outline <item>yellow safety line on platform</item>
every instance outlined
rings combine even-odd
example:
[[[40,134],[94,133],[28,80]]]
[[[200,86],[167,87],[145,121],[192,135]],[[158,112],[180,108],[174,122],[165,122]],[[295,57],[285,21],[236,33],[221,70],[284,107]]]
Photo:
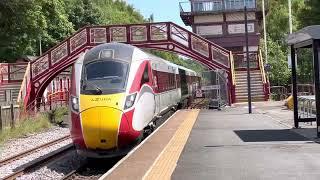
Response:
[[[184,147],[186,143],[193,126],[196,120],[200,110],[185,110],[186,115],[184,116],[186,117],[184,121],[179,127],[170,141],[164,149],[159,155],[153,164],[143,177],[144,180],[165,179],[170,179],[173,172],[176,166],[177,162]]]

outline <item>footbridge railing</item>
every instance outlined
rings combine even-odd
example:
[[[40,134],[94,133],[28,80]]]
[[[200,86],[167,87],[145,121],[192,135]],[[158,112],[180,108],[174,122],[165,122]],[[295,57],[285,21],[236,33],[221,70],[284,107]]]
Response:
[[[96,26],[84,27],[68,38],[49,50],[40,57],[30,63],[30,71],[28,76],[29,80],[25,80],[30,83],[26,86],[27,90],[25,98],[26,105],[34,101],[37,97],[41,97],[44,90],[54,77],[66,68],[73,64],[80,54],[97,45],[109,42],[118,42],[131,44],[143,48],[148,48],[174,52],[187,56],[212,69],[223,69],[228,73],[229,87],[231,87],[232,83],[231,59],[232,53],[216,44],[171,22],[162,22],[158,23],[136,24],[122,25]]]

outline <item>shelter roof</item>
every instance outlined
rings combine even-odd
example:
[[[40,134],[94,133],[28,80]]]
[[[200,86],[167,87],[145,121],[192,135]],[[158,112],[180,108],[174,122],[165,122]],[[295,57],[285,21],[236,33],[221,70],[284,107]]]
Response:
[[[289,35],[288,35],[286,40],[288,45],[294,45],[302,43],[304,43],[304,47],[305,46],[311,45],[313,40],[317,40],[320,39],[320,25],[314,25],[312,26],[308,26],[300,30]]]

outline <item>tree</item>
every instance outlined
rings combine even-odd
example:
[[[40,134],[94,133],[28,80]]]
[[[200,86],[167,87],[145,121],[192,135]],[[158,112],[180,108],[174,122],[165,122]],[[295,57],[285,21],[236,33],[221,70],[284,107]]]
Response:
[[[290,71],[288,67],[287,62],[288,47],[285,40],[289,33],[288,8],[288,0],[269,0],[268,3],[267,26],[267,34],[268,38],[267,42],[268,48],[268,62],[271,66],[271,71],[269,74],[271,85],[287,85],[290,81]],[[298,16],[305,7],[304,1],[298,0],[292,0],[292,4],[293,14],[292,18],[293,20],[293,31],[296,31],[301,25],[301,21]],[[303,74],[302,72],[299,74]]]
[[[70,1],[66,1],[66,6],[68,11],[69,21],[73,23],[74,29],[78,30],[79,29],[85,26],[90,25],[96,25],[101,24],[101,14],[98,8],[92,1],[88,0],[68,0]]]
[[[300,23],[300,28],[304,27],[305,26],[316,25],[320,24],[320,1],[318,0],[307,0],[309,1],[305,1],[305,7],[299,11],[298,16],[298,18],[301,24]]]
[[[103,0],[105,1],[97,0],[93,0],[93,1],[96,5],[100,11],[101,16],[102,20],[102,24],[118,24],[135,23],[139,23],[146,22],[146,21],[143,16],[130,5],[123,1],[115,0]]]
[[[0,59],[5,61],[10,62],[24,54],[34,54],[36,51],[36,42],[39,36],[42,32],[46,26],[46,22],[41,10],[41,4],[36,0],[28,0],[24,1],[16,0],[3,0],[0,4],[1,11],[0,12]]]
[[[43,50],[47,50],[70,35],[70,34],[74,32],[73,26],[71,22],[69,22],[68,17],[68,15],[65,9],[65,5],[63,1],[64,0],[43,0],[41,5],[42,7],[42,12],[45,18],[47,26],[46,26],[45,30],[42,35],[43,45]]]
[[[269,37],[267,42],[268,48],[268,62],[271,66],[271,70],[269,73],[269,79],[271,83],[272,86],[285,85],[287,85],[290,79],[291,74],[288,68],[287,59],[287,52],[283,50],[280,43],[278,41],[274,41],[270,38]]]
[[[171,62],[178,65],[188,68],[200,73],[204,71],[205,67],[204,67],[199,63],[194,60],[190,59],[182,58],[180,57],[176,54],[169,52],[154,50],[149,50],[149,52],[155,55]]]

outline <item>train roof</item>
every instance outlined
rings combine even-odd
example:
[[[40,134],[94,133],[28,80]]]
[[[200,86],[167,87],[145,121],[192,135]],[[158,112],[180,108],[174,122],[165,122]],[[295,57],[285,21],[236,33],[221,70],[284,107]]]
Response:
[[[107,43],[99,45],[91,49],[85,53],[84,60],[86,62],[90,62],[90,61],[98,59],[103,58],[102,56],[103,52],[110,50],[113,52],[112,57],[112,58],[127,61],[129,64],[132,60],[137,59],[142,59],[151,58],[156,61],[165,63],[166,64],[175,68],[178,68],[186,71],[188,75],[196,75],[198,74],[194,71],[185,67],[178,65],[166,60],[154,55],[144,51],[137,47],[128,44],[113,42],[111,43]]]

